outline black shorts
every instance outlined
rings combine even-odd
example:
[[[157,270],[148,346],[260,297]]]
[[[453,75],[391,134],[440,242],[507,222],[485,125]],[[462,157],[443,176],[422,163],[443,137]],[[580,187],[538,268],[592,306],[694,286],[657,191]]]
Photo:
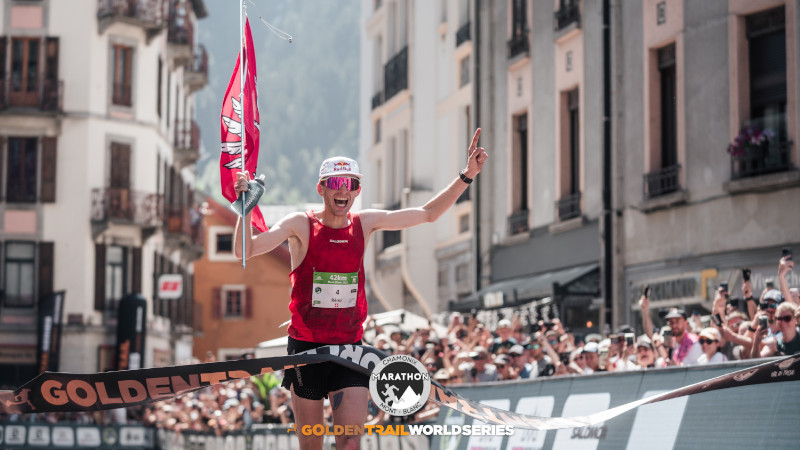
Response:
[[[319,400],[327,397],[328,393],[349,387],[369,387],[369,377],[337,363],[331,362],[321,362],[285,370],[282,386],[288,389],[293,385],[295,394],[302,398],[312,400]],[[287,354],[291,355],[327,345],[323,344],[301,341],[288,337]],[[362,345],[360,341],[353,345]]]

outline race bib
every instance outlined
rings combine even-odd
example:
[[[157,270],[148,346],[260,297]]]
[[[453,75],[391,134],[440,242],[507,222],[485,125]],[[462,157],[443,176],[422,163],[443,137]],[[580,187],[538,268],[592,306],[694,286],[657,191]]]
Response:
[[[336,273],[318,272],[314,271],[313,276],[312,301],[312,307],[327,308],[346,308],[355,307],[357,298],[358,288],[358,273]]]

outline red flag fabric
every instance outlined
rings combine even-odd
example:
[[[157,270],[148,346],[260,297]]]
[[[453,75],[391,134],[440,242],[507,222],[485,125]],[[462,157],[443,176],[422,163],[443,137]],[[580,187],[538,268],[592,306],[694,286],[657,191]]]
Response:
[[[241,82],[241,50],[225,95],[221,111],[221,140],[220,169],[221,187],[224,198],[232,202],[238,200],[233,186],[237,172],[248,171],[252,180],[256,175],[260,136],[260,131],[257,92],[257,79],[255,54],[248,18],[245,28],[246,51],[244,60],[245,74],[244,96],[240,102]],[[253,211],[252,222],[261,232],[266,231],[267,227],[260,209],[256,207]],[[245,137],[244,158],[242,144],[242,133]],[[245,124],[242,127],[242,116],[244,112]]]

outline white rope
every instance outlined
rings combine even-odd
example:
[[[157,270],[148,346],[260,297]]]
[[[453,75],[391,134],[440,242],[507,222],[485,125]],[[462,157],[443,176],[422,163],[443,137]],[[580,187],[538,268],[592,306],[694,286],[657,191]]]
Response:
[[[267,22],[261,15],[260,11],[257,6],[252,0],[248,0],[256,9],[258,17],[265,26],[277,36],[282,39],[287,40],[291,44],[293,39],[292,36]]]

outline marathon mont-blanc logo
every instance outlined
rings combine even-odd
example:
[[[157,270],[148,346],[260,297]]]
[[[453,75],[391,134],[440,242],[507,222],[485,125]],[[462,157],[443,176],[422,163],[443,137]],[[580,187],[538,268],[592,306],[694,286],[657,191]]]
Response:
[[[430,395],[431,385],[430,375],[423,364],[412,356],[406,355],[394,355],[383,359],[376,366],[370,376],[369,389],[372,400],[380,409],[393,416],[403,416],[415,413],[425,405]]]

